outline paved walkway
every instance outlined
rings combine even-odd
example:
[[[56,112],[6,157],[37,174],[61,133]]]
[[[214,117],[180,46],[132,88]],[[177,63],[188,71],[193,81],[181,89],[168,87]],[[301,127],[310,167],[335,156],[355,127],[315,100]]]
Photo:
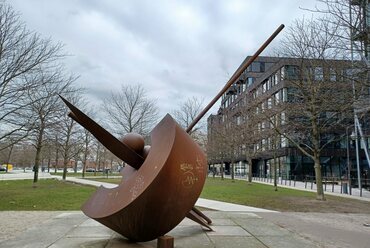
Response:
[[[167,235],[175,237],[175,247],[206,247],[221,247],[234,248],[238,247],[277,248],[283,248],[328,247],[332,248],[349,247],[369,247],[370,239],[370,228],[364,224],[370,223],[370,215],[362,214],[344,214],[292,213],[283,213],[233,204],[203,199],[199,199],[196,205],[221,211],[204,211],[213,221],[212,227],[214,231],[208,231],[192,221],[185,219]],[[142,243],[133,243],[97,222],[87,217],[79,211],[54,212],[49,219],[41,218],[35,221],[38,212],[24,212],[17,215],[13,212],[9,213],[3,211],[1,215],[0,227],[1,231],[7,228],[3,223],[21,223],[28,226],[25,221],[28,215],[33,215],[32,222],[29,222],[29,227],[21,232],[0,241],[0,247],[20,248],[25,247],[50,247],[54,248],[61,247],[88,247],[103,248],[133,247],[137,248],[156,247],[156,240]],[[116,187],[116,185],[69,177],[68,180],[78,183],[109,187]],[[6,222],[8,216],[12,217]]]
[[[307,239],[297,234],[270,222],[253,213],[209,211],[204,213],[213,219],[212,227],[215,231],[206,231],[199,225],[187,219],[185,219],[174,229],[167,234],[173,236],[175,241],[175,247],[180,248],[198,248],[225,247],[229,248],[244,247],[264,248],[268,247],[281,248],[290,248],[320,247],[315,241]],[[62,248],[92,247],[97,248],[146,248],[157,247],[156,240],[140,243],[133,243],[124,238],[120,235],[84,215],[80,212],[66,212],[30,228],[16,237],[6,240],[0,242],[0,247],[19,248],[37,247]]]

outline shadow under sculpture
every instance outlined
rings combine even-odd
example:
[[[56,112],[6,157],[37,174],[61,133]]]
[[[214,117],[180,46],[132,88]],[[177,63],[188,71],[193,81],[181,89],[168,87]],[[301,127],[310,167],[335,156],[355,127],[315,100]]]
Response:
[[[124,168],[122,181],[116,188],[108,189],[102,186],[92,195],[82,207],[84,214],[92,218],[129,239],[135,241],[147,241],[152,240],[167,233],[176,226],[186,217],[191,219],[211,230],[208,225],[212,221],[197,210],[194,206],[203,188],[206,176],[207,163],[205,154],[184,129],[179,126],[168,113],[151,132],[151,146],[149,152],[146,146],[138,149],[135,141],[136,137],[131,138],[134,142],[121,142],[74,106],[65,99],[61,97],[71,111],[69,116],[88,130],[105,146],[118,157],[130,165]]]

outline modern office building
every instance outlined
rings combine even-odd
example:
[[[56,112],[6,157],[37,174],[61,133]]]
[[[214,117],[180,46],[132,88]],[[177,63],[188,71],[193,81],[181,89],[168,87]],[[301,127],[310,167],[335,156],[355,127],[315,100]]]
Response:
[[[295,176],[299,180],[307,175],[314,176],[314,161],[297,148],[297,144],[312,154],[311,148],[315,146],[312,141],[312,135],[319,135],[321,153],[320,160],[323,176],[344,177],[351,171],[355,176],[356,166],[355,147],[350,135],[353,131],[353,96],[352,90],[353,80],[357,80],[359,76],[354,76],[350,61],[330,60],[325,61],[301,59],[269,57],[260,57],[248,67],[234,84],[222,97],[221,105],[217,113],[208,117],[208,157],[210,169],[220,171],[223,167],[226,174],[231,173],[231,164],[234,164],[234,174],[247,174],[249,166],[252,166],[252,173],[261,176],[267,176],[272,175],[275,163],[279,176],[285,177]],[[366,145],[369,150],[370,119],[368,113],[361,116],[363,127],[367,141]],[[369,169],[366,161],[365,154],[361,149],[360,154],[360,161],[361,173],[367,174]],[[319,122],[317,126],[320,130],[312,130],[311,121]],[[316,117],[313,121],[312,112]],[[311,105],[309,101],[315,101]]]

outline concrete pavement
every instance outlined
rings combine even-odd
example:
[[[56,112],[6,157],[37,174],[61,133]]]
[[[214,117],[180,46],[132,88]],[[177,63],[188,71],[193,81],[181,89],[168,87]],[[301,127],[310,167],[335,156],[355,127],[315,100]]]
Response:
[[[301,248],[308,247],[369,247],[370,239],[370,227],[366,227],[364,223],[370,223],[370,215],[364,214],[293,213],[283,213],[233,204],[203,199],[199,199],[196,205],[220,211],[204,211],[213,221],[212,227],[214,231],[212,232],[205,230],[197,224],[187,219],[184,220],[168,234],[175,238],[175,247],[225,247],[229,248],[240,247],[269,247],[273,248],[288,247],[297,247]],[[0,240],[0,247],[102,247],[110,248],[121,247],[156,247],[156,241],[133,243],[97,222],[87,217],[80,211],[68,211],[58,213],[46,220],[41,218],[39,222],[34,220],[27,229],[6,239]],[[7,214],[2,212],[0,224],[0,230],[8,228],[2,223],[16,223],[20,222],[25,226],[26,215],[38,215],[34,211],[19,215],[22,221],[15,216],[13,211],[10,221],[5,221]],[[89,180],[68,177],[68,180],[78,183],[97,186],[116,187],[116,185]]]
[[[215,231],[206,231],[199,225],[187,219],[185,219],[174,229],[167,234],[173,236],[175,241],[175,247],[181,248],[220,247],[234,248],[238,247],[275,248],[291,248],[320,247],[318,243],[303,237],[295,233],[276,225],[254,213],[236,212],[205,211],[205,214],[210,217],[213,221],[212,227]],[[77,212],[65,212],[51,219],[30,228],[16,237],[6,240],[0,241],[0,247],[19,248],[38,247],[61,248],[93,247],[96,248],[129,248],[133,247],[138,248],[144,248],[157,247],[156,240],[148,242],[134,243],[129,241],[120,235],[109,229],[97,222],[76,211]]]

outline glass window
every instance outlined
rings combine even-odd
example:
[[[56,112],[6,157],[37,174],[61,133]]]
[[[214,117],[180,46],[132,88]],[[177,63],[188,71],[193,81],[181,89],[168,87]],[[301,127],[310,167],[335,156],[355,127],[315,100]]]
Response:
[[[278,84],[279,80],[278,79],[278,73],[275,73],[274,76],[274,81],[275,85]]]
[[[287,88],[283,88],[282,90],[282,94],[283,102],[287,102]]]
[[[252,63],[247,69],[248,72],[264,72],[265,70],[265,63],[263,62],[252,62]]]
[[[286,123],[286,117],[285,112],[281,112],[281,125],[287,124]]]
[[[283,66],[280,70],[280,79],[283,80],[285,79],[285,70]]]
[[[322,81],[324,77],[323,70],[323,68],[321,67],[315,67],[314,70],[314,80],[317,81]]]
[[[287,140],[282,134],[281,136],[281,146],[282,148],[287,147]]]
[[[285,79],[292,80],[297,80],[298,78],[298,66],[290,65],[286,65],[285,68],[285,73],[286,71],[285,78]]]
[[[280,103],[280,99],[281,100],[279,92],[278,92],[274,95],[275,97],[275,104],[276,104]]]
[[[336,73],[335,69],[331,68],[330,69],[330,81],[336,81]]]
[[[249,87],[254,83],[255,79],[254,77],[247,77],[247,86]]]
[[[268,109],[270,109],[272,108],[272,98],[268,98],[268,105],[267,103]]]
[[[262,89],[263,87],[263,92],[264,94],[267,90],[267,84],[266,80],[263,84]]]

